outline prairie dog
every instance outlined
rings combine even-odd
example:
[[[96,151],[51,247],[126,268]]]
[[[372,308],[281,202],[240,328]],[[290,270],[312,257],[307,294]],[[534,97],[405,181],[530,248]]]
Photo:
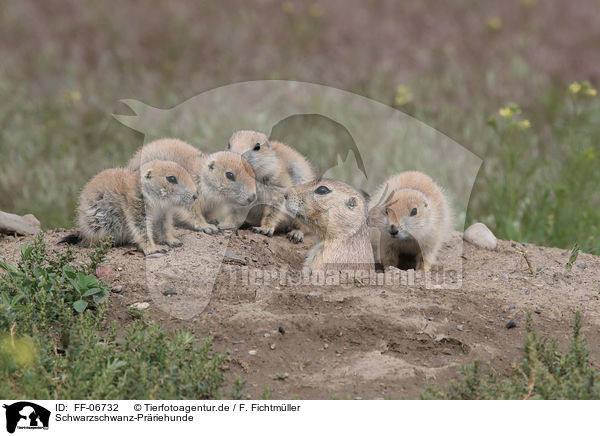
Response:
[[[181,140],[168,138],[154,141],[141,148],[129,162],[128,168],[137,169],[141,164],[157,159],[175,161],[189,172],[198,187],[199,197],[191,209],[180,209],[176,211],[176,219],[191,229],[211,234],[219,232],[220,228],[213,224],[208,223],[207,219],[211,218],[217,208],[224,204],[234,204],[240,206],[248,206],[256,200],[256,184],[253,170],[250,164],[238,154],[230,152],[219,152],[211,154],[204,154],[191,145]]]
[[[374,270],[374,259],[369,237],[367,222],[367,205],[361,194],[349,185],[338,181],[330,180],[318,180],[292,187],[285,192],[286,207],[288,211],[294,214],[310,228],[315,232],[319,239],[318,243],[310,249],[304,267],[311,271],[322,270],[327,271],[348,269],[369,271]]]
[[[283,205],[283,192],[289,187],[309,182],[315,178],[313,170],[307,159],[301,154],[285,144],[275,141],[269,141],[264,133],[248,130],[241,130],[233,133],[229,140],[227,149],[243,156],[253,168],[258,185],[258,206],[251,211],[246,220],[251,226],[252,231],[270,236],[277,230],[292,229],[288,233],[288,238],[294,242],[302,242],[303,234],[293,219],[285,216]]]
[[[440,187],[426,174],[416,171],[406,171],[390,177],[376,191],[369,202],[369,225],[371,229],[371,240],[376,261],[384,267],[390,266],[399,267],[401,258],[407,256],[415,256],[415,268],[427,271],[435,264],[439,250],[450,233],[452,217],[448,201]]]
[[[191,205],[197,198],[197,189],[190,175],[177,163],[166,161],[154,161],[144,165],[137,172],[126,169],[107,169],[95,176],[84,188],[80,196],[77,217],[80,238],[88,245],[94,244],[109,236],[113,238],[115,245],[135,243],[146,255],[167,250],[157,248],[155,234],[157,230],[164,239],[164,243],[170,246],[178,246],[183,245],[172,235],[172,212],[174,207]]]

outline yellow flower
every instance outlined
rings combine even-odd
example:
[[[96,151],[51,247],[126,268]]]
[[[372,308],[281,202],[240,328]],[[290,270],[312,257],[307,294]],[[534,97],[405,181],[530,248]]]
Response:
[[[526,130],[531,127],[531,124],[529,120],[523,120],[519,122],[518,123],[517,125],[520,131],[521,129],[522,131]]]
[[[502,20],[498,17],[491,17],[487,19],[486,24],[487,28],[492,31],[497,31],[501,30],[502,26]]]
[[[394,100],[394,104],[397,106],[402,106],[409,103],[413,101],[413,96],[406,86],[402,85],[398,85],[396,92],[396,95]]]
[[[314,18],[321,18],[324,14],[324,10],[323,6],[317,3],[314,3],[309,6],[309,14]]]
[[[290,2],[289,1],[283,3],[282,6],[283,11],[287,14],[293,14],[294,12],[294,5]]]
[[[589,96],[596,96],[597,94],[597,90],[594,88],[590,88],[586,90],[586,94]]]
[[[507,119],[512,117],[513,113],[510,107],[507,107],[499,109],[499,115],[503,118]]]
[[[589,148],[591,149],[586,150],[585,155],[586,158],[591,161],[595,160],[595,151],[593,148]]]
[[[79,91],[74,90],[67,93],[67,94],[65,97],[66,100],[72,103],[79,101],[81,99],[81,95]]]
[[[12,357],[13,361],[20,367],[31,367],[36,363],[37,358],[35,345],[31,339],[27,337],[16,338],[6,335],[0,342],[0,356],[3,354]]]
[[[578,82],[574,82],[569,85],[569,92],[572,94],[578,94],[581,89],[581,84]]]

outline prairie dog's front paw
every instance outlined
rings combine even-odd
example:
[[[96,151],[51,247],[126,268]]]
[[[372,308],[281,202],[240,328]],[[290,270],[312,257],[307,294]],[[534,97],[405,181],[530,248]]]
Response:
[[[262,234],[271,237],[269,236],[273,236],[275,229],[274,227],[269,228],[265,227],[252,227],[249,229],[253,231],[253,232]]]
[[[208,223],[202,226],[196,226],[195,230],[198,231],[203,231],[204,233],[211,234],[216,234],[220,232],[221,231],[218,226],[217,226],[213,224],[208,224]]]
[[[297,230],[292,230],[289,232],[287,234],[288,239],[295,243],[301,243],[303,240],[303,232],[300,230],[295,229]]]
[[[171,239],[170,239],[163,242],[161,243],[167,245],[172,248],[179,247],[183,246],[183,242],[175,238]]]

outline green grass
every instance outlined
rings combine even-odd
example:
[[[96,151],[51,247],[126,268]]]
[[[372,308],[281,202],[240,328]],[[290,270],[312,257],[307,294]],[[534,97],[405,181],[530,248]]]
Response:
[[[600,377],[599,366],[589,360],[589,352],[581,335],[581,314],[576,312],[572,339],[567,352],[561,353],[555,339],[540,338],[533,330],[530,315],[527,322],[527,336],[524,344],[522,360],[513,366],[513,374],[509,377],[500,377],[491,366],[476,362],[472,365],[463,367],[461,371],[462,377],[459,381],[453,381],[445,391],[435,387],[429,387],[422,395],[422,399],[460,399],[464,400],[493,399],[600,399]]]
[[[0,398],[76,399],[102,399],[106,398],[137,399],[209,399],[222,397],[225,380],[223,366],[226,356],[215,352],[209,339],[200,341],[190,330],[181,330],[169,336],[158,323],[150,322],[143,317],[122,328],[106,321],[108,289],[90,273],[105,255],[108,244],[104,244],[90,254],[90,260],[84,264],[75,264],[70,251],[62,253],[48,252],[41,233],[33,245],[23,245],[21,261],[14,267],[0,262],[0,268],[6,271],[0,278],[0,373],[3,381],[0,385]],[[243,395],[245,385],[237,378],[231,392],[236,397]]]

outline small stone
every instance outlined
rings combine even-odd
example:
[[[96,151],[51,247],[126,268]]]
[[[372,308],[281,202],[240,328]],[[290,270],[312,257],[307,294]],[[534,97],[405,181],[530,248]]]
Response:
[[[118,293],[117,294],[122,292],[123,287],[122,285],[118,285],[110,288],[111,292],[116,293]]]
[[[576,266],[582,269],[586,269],[587,268],[587,264],[584,262],[576,264]]]
[[[459,331],[463,331],[464,327],[461,323],[460,325],[457,326],[457,328]]]
[[[509,277],[509,275],[505,273],[503,273],[502,275],[501,273],[501,278],[504,279],[508,279]]]
[[[264,333],[264,337],[270,337],[270,333]]]
[[[250,355],[255,355],[257,354],[257,350],[249,350],[248,353]]]
[[[279,326],[278,331],[281,334],[285,334],[285,330],[283,326]]]
[[[39,220],[30,214],[24,216],[20,216],[0,211],[0,233],[6,233],[10,234],[15,233],[22,235],[35,235],[41,231],[41,226]]]
[[[112,275],[113,271],[110,267],[106,266],[98,266],[96,269],[96,276],[101,279],[107,278],[108,276]]]
[[[325,343],[323,346],[324,349],[328,349],[329,345],[330,344]]]
[[[506,325],[506,328],[509,329],[517,327],[517,323],[513,320],[509,321]]]
[[[435,319],[432,317],[428,317],[429,322],[430,321],[433,321]]]
[[[541,314],[542,312],[539,310],[534,310],[533,312],[537,314]]]
[[[274,343],[273,342],[270,346],[270,349],[273,350],[276,348],[276,344]]]
[[[130,307],[141,310],[144,310],[150,307],[150,303],[146,302],[137,302],[139,303],[134,303],[130,305]]]
[[[497,239],[491,231],[485,224],[479,222],[472,225],[466,229],[463,235],[463,239],[468,242],[485,249],[491,250],[495,250],[497,246]]]
[[[340,351],[336,349],[335,352],[338,356],[339,355],[342,353]]]
[[[508,310],[512,310],[516,309],[516,306],[513,304],[511,304],[508,308]]]
[[[118,271],[123,271],[123,268],[122,267],[118,267],[117,270]]]
[[[166,296],[171,296],[178,295],[176,294],[178,293],[171,289],[170,289],[163,291],[163,295]]]

